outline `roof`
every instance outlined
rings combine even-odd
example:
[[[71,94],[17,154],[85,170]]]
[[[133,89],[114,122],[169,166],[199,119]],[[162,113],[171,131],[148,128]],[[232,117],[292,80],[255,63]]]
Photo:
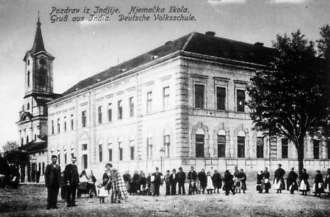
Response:
[[[32,48],[26,52],[26,53],[23,59],[25,62],[27,54],[29,53],[33,55],[38,53],[40,52],[44,52],[44,53],[52,58],[55,58],[47,52],[44,45],[41,29],[41,23],[38,17],[36,32],[35,31],[35,36]]]
[[[76,84],[64,92],[63,96],[73,92],[87,87],[110,78],[124,73],[127,71],[152,61],[158,58],[180,51],[184,51],[197,54],[210,56],[251,63],[264,65],[268,65],[275,53],[275,50],[271,48],[265,47],[260,43],[252,44],[214,36],[214,33],[208,32],[205,34],[193,32],[173,41],[169,41],[159,47],[120,64],[112,67],[95,75],[81,81]]]

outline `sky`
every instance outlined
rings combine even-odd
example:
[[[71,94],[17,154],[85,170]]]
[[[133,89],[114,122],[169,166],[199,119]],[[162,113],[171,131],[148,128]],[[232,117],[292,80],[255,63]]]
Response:
[[[299,29],[311,40],[317,40],[319,36],[319,28],[326,24],[330,24],[330,0],[175,0],[100,0],[96,1],[78,0],[0,0],[0,139],[0,147],[8,141],[17,141],[18,137],[16,122],[22,105],[24,93],[24,65],[23,58],[26,51],[31,49],[39,10],[42,32],[46,50],[55,57],[53,65],[54,83],[54,89],[55,93],[61,93],[72,86],[77,82],[121,62],[129,59],[179,37],[194,31],[203,33],[207,31],[214,31],[216,36],[253,43],[261,42],[270,47],[277,34],[289,33]],[[95,6],[119,8],[121,14],[127,14],[132,7],[163,7],[167,9],[171,6],[184,7],[188,8],[188,13],[195,17],[195,21],[177,22],[161,22],[157,21],[139,22],[120,22],[115,19],[103,22],[74,22],[70,20],[66,22],[51,22],[51,13],[54,7],[58,9],[90,7],[92,11]]]

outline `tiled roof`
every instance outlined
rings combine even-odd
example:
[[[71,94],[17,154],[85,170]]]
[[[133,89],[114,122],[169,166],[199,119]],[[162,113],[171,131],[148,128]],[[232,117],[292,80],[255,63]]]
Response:
[[[167,42],[163,45],[159,47],[113,67],[81,81],[76,84],[62,94],[65,95],[97,83],[104,80],[124,73],[124,72],[152,61],[156,58],[159,58],[178,51],[185,51],[191,53],[216,57],[224,58],[232,60],[247,62],[256,64],[267,65],[275,53],[274,49],[265,47],[260,44],[251,44],[218,37],[214,36],[212,33],[204,34],[194,32],[172,41]]]

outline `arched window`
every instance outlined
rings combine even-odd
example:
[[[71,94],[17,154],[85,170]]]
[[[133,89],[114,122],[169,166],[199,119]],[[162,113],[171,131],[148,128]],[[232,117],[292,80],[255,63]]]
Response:
[[[218,153],[218,157],[225,157],[226,143],[226,135],[224,130],[219,130],[217,135],[217,139]]]
[[[237,157],[240,158],[244,158],[245,156],[245,133],[242,131],[241,130],[238,134],[237,139]]]
[[[196,132],[195,138],[196,146],[195,145],[196,151],[195,149],[196,153],[196,157],[204,157],[204,152],[205,138],[204,131],[202,129],[198,129]]]
[[[28,71],[27,74],[27,86],[30,87],[30,71]]]

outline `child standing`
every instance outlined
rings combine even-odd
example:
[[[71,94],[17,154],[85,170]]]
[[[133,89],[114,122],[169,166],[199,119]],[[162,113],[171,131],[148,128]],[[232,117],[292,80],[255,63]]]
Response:
[[[207,194],[213,194],[211,193],[215,190],[214,189],[212,178],[210,172],[207,172],[207,184],[206,188],[207,190]]]

